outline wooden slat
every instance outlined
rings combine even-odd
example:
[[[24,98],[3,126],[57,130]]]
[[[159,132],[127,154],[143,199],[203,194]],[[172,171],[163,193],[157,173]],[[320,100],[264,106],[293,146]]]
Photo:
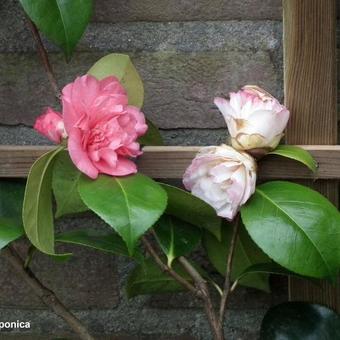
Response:
[[[283,0],[284,21],[284,61],[285,101],[292,114],[287,131],[287,142],[291,144],[337,144],[336,84],[336,0]],[[305,300],[324,304],[340,311],[340,284],[335,288],[323,281],[321,288],[309,282],[291,278],[289,286],[291,300]],[[334,181],[320,181],[315,188],[332,199],[334,204],[338,204],[338,183]],[[305,184],[313,185],[312,181]]]
[[[340,146],[319,146],[301,146],[312,154],[318,162],[319,166],[317,174],[313,175],[305,166],[288,159],[276,156],[268,156],[259,163],[259,175],[260,179],[297,179],[310,178],[314,180],[319,179],[333,179],[340,178]],[[139,170],[144,173],[154,178],[175,179],[181,178],[184,172],[197,152],[199,151],[200,147],[179,147],[145,147],[143,155],[139,158],[138,162]],[[37,158],[47,151],[51,150],[52,146],[12,146],[2,145],[0,148],[0,177],[26,177],[30,167]]]

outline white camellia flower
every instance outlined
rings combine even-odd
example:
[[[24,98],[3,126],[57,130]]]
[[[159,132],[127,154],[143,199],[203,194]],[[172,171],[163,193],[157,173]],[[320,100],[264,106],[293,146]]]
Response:
[[[183,179],[183,183],[186,189],[191,191],[193,195],[198,197],[206,202],[216,210],[218,215],[232,221],[239,210],[240,206],[244,204],[255,191],[256,177],[256,163],[252,156],[244,152],[240,152],[227,145],[221,145],[202,148],[185,172]]]
[[[282,137],[289,118],[289,112],[286,107],[280,104],[278,100],[262,89],[256,86],[249,85],[244,87],[239,91],[235,93],[230,93],[230,100],[222,98],[215,98],[214,102],[225,118],[231,138],[232,146],[238,150],[246,150],[254,154],[263,154],[276,148]]]

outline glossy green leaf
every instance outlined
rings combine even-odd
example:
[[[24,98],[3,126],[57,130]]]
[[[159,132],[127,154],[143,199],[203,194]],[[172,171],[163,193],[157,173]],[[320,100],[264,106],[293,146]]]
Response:
[[[157,240],[164,253],[167,257],[168,266],[170,266],[175,258],[188,254],[192,251],[199,245],[201,238],[201,230],[198,228],[188,223],[169,215],[163,215],[157,222],[156,226],[154,228]]]
[[[162,271],[152,258],[148,258],[142,264],[138,264],[133,270],[130,274],[127,282],[126,289],[127,294],[129,298],[139,295],[165,293],[179,292],[184,290],[184,288],[168,274]],[[180,275],[189,281],[190,279],[184,270],[175,262],[173,269]]]
[[[297,146],[287,145],[279,145],[276,149],[267,154],[271,155],[269,154],[277,155],[295,160],[307,166],[311,171],[316,172],[317,168],[317,163],[309,152]]]
[[[260,263],[264,263],[269,261],[268,257],[258,248],[250,238],[245,229],[241,227],[239,232],[239,236],[237,242],[233,258],[232,273],[231,277],[233,281],[240,277],[240,276],[246,269],[255,264]],[[210,261],[221,275],[225,275],[227,259],[229,253],[230,243],[232,235],[232,226],[226,223],[222,227],[222,238],[219,242],[215,237],[208,233],[204,233],[204,246]],[[253,273],[239,279],[239,284],[244,286],[256,288],[267,292],[270,291],[269,284],[269,277],[267,274],[259,273]]]
[[[235,280],[239,280],[250,274],[256,274],[254,273],[262,274],[260,273],[267,274],[271,274],[287,276],[300,276],[280,266],[273,262],[269,262],[267,263],[261,263],[253,265],[245,269]]]
[[[320,305],[301,302],[291,302],[278,305],[270,309],[265,316],[262,322],[260,334],[260,340],[333,340],[340,339],[340,316],[332,310]]]
[[[95,76],[96,78],[100,80],[108,76],[114,76],[119,79],[122,84],[127,92],[129,104],[140,108],[143,106],[144,96],[144,90],[143,83],[140,77],[129,56],[124,54],[110,54],[105,56],[98,61],[92,66],[88,72],[88,74]]]
[[[22,207],[25,188],[25,184],[22,182],[7,181],[3,180],[0,183],[0,249],[2,249],[13,241],[24,235],[24,231],[22,223]]]
[[[165,210],[167,202],[167,195],[160,185],[148,177],[141,174],[130,175],[132,176],[120,177],[113,177],[101,175],[94,181],[83,175],[79,182],[79,192],[82,199],[87,206],[98,215],[116,231],[123,239],[127,245],[130,254],[132,254],[138,240],[159,218]]]
[[[8,219],[0,217],[0,249],[4,248],[5,247],[12,242],[24,235],[24,230],[22,226],[20,225],[16,225],[15,220],[13,219]]]
[[[56,156],[63,148],[59,147],[40,157],[33,165],[30,170],[27,181],[23,207],[23,223],[26,235],[33,245],[39,250],[50,255],[56,255],[54,249],[54,225],[52,207],[52,180],[53,164]]]
[[[298,274],[317,278],[332,277],[338,273],[340,266],[340,215],[338,211],[324,196],[309,188],[294,183],[279,181],[274,181],[259,186],[253,196],[241,210],[242,219],[251,237],[264,252],[276,262],[282,266]]]
[[[123,256],[130,256],[126,245],[120,236],[116,233],[112,231],[103,231],[91,229],[78,229],[80,230],[67,231],[56,235],[56,241],[62,243],[74,244],[91,248],[101,251]],[[138,257],[142,257],[142,253],[138,252]]]
[[[52,186],[57,205],[56,215],[55,213],[56,218],[60,217],[67,214],[83,212],[88,210],[87,206],[83,202],[79,194],[78,189],[78,184],[81,174],[81,172],[76,168],[71,160],[68,151],[61,151],[56,157],[56,158],[53,170]]]
[[[19,0],[23,7],[26,13],[36,25],[40,31],[44,33],[51,41],[63,49],[64,52],[67,59],[69,60],[77,44],[84,32],[90,19],[92,12],[92,0],[50,0],[46,1],[36,0]]]
[[[0,217],[3,218],[10,219],[14,221],[16,225],[22,225],[22,210],[25,188],[25,183],[20,181],[20,182],[9,180],[0,180]]]
[[[141,136],[138,140],[138,141],[141,145],[150,146],[160,146],[164,145],[164,143],[161,135],[158,129],[151,121],[147,119],[148,130],[147,131],[145,135]]]
[[[168,195],[168,204],[166,212],[168,214],[176,217],[193,225],[203,228],[207,230],[214,235],[219,239],[221,238],[221,227],[222,219],[218,217],[215,210],[209,205],[200,199],[194,196],[190,193],[173,186],[168,185],[162,183],[161,185],[166,191]]]

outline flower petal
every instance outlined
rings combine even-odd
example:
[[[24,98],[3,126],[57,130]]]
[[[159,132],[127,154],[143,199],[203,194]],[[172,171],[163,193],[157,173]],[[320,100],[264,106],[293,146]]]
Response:
[[[81,144],[82,146],[82,134],[80,130],[74,127],[70,132],[68,142],[68,150],[71,158],[73,162],[78,169],[89,177],[93,179],[97,178],[98,174],[98,171],[89,158],[87,151],[82,149]]]

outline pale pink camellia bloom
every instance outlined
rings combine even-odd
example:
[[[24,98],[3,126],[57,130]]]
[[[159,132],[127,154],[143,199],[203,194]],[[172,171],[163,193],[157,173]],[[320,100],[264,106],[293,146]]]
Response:
[[[235,217],[240,208],[249,198],[255,192],[256,178],[256,163],[252,156],[244,152],[240,152],[229,146],[224,145],[207,147],[201,149],[185,172],[183,179],[183,183],[186,189],[190,191],[194,196],[198,197],[213,207],[219,216],[231,220]]]
[[[223,115],[227,124],[231,139],[232,146],[238,150],[246,150],[255,154],[264,154],[276,148],[283,136],[283,132],[287,124],[289,117],[289,112],[286,107],[282,105],[271,95],[260,87],[248,85],[244,87],[239,91],[235,93],[230,93],[230,100],[218,97],[213,101]]]
[[[62,92],[63,116],[66,131],[68,135],[68,151],[73,162],[79,170],[94,180],[101,173],[115,176],[123,176],[138,172],[135,164],[130,158],[141,155],[140,144],[135,141],[147,131],[144,114],[138,108],[128,105],[128,98],[125,90],[120,83],[118,79],[112,76],[99,80],[89,74],[78,78],[74,82],[65,86]]]
[[[60,113],[55,111],[51,108],[47,108],[46,112],[37,118],[36,123],[35,121],[34,129],[52,141],[56,143],[60,143],[62,139],[67,138],[67,134],[65,130],[63,119]]]

